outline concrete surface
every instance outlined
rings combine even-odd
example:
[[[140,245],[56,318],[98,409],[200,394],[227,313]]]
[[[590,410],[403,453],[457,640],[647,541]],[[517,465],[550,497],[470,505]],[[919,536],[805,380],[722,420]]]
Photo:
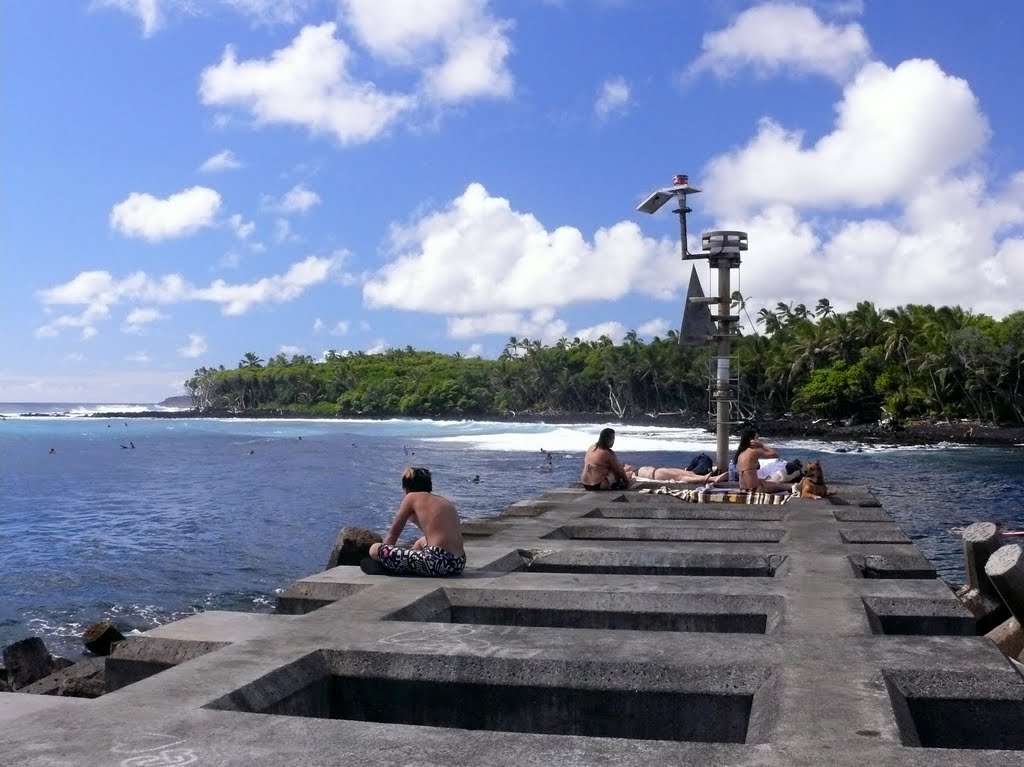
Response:
[[[892,766],[1014,765],[1024,764],[1024,678],[989,640],[975,635],[974,619],[865,488],[837,485],[839,495],[827,501],[794,500],[783,506],[686,503],[670,496],[556,490],[514,505],[498,519],[467,522],[468,569],[462,577],[435,580],[366,575],[354,567],[338,567],[303,579],[284,590],[277,616],[208,612],[149,632],[107,660],[120,688],[92,701],[0,693],[0,765],[67,765],[476,765],[483,767],[578,765]]]

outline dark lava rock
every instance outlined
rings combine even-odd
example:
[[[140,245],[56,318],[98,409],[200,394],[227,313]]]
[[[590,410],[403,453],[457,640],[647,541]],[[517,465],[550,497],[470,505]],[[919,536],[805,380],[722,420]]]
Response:
[[[114,644],[125,639],[119,630],[108,621],[100,621],[87,628],[83,635],[83,640],[87,650],[98,656],[106,656],[110,654]]]
[[[344,565],[359,566],[362,560],[369,556],[369,551],[371,544],[383,542],[381,536],[370,530],[354,526],[346,526],[339,533],[327,564],[327,569]]]

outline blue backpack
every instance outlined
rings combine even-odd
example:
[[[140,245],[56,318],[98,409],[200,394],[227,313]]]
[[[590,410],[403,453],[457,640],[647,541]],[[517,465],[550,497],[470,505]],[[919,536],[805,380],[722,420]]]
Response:
[[[686,468],[691,471],[697,474],[704,475],[710,474],[713,468],[713,462],[711,458],[704,453],[700,453],[692,459]]]

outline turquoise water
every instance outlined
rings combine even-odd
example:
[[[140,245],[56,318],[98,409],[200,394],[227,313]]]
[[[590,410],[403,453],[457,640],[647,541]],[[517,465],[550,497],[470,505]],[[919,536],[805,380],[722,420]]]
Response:
[[[464,518],[496,514],[512,503],[577,480],[583,451],[604,424],[566,425],[415,421],[367,421],[44,418],[5,418],[0,425],[0,646],[32,634],[43,637],[52,652],[78,656],[83,627],[106,616],[125,629],[143,630],[203,609],[271,610],[277,593],[295,580],[323,569],[338,529],[348,524],[384,529],[401,499],[400,474],[407,465],[425,465],[433,471],[436,491],[452,497]],[[1024,529],[1024,448],[874,448],[860,452],[836,452],[857,446],[804,441],[776,442],[785,458],[823,458],[827,479],[869,486],[946,578],[961,579],[960,539],[948,529],[985,519]],[[633,464],[684,465],[695,451],[712,451],[712,436],[699,430],[618,426],[617,453]],[[541,447],[555,455],[553,472],[545,469]],[[0,413],[19,412],[0,404]]]

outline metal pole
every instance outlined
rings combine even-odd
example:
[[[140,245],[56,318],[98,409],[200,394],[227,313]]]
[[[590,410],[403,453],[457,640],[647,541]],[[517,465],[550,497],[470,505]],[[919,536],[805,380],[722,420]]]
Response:
[[[717,457],[716,472],[721,473],[727,470],[729,458],[730,380],[731,322],[720,319],[719,324],[716,397],[717,401]],[[731,255],[722,254],[713,264],[718,271],[719,317],[728,317],[730,310],[730,277],[732,260]]]
[[[718,270],[718,292],[716,297],[718,306],[716,339],[717,343],[717,367],[714,385],[714,397],[716,404],[717,472],[721,473],[727,470],[729,458],[729,429],[731,421],[731,404],[734,397],[731,382],[731,343],[738,317],[730,315],[731,293],[731,269],[740,267],[742,252],[747,250],[747,236],[745,232],[721,230],[702,234],[702,246],[709,260],[709,267]]]

